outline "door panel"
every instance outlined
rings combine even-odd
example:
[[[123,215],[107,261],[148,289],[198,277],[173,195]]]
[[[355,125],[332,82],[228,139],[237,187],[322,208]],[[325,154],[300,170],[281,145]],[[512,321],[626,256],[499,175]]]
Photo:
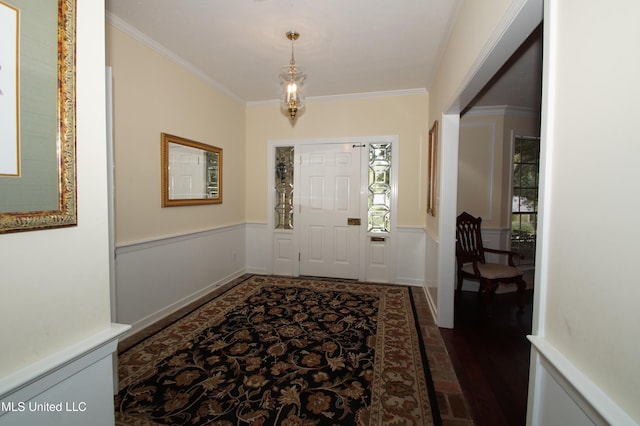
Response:
[[[194,152],[194,148],[184,149],[171,149],[178,161],[173,161],[170,165],[170,193],[172,199],[186,199],[195,198],[204,192],[205,182],[201,162],[205,160],[202,155]]]
[[[324,259],[324,244],[325,226],[311,225],[308,228],[308,260],[311,262],[322,262]]]
[[[360,218],[360,152],[350,144],[325,144],[323,145],[303,145],[300,149],[301,160],[300,177],[300,275],[320,276],[358,279],[359,261],[359,246],[360,226],[347,224],[349,218]]]
[[[339,228],[335,228],[334,232],[335,238],[334,237],[335,245],[335,258],[336,262],[347,263],[349,260],[350,237],[348,227],[343,227]]]

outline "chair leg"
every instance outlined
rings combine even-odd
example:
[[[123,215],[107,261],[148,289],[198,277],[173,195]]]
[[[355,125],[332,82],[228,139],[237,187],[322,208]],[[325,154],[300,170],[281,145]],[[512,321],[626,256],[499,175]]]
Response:
[[[498,286],[498,284],[492,281],[487,281],[483,280],[480,284],[480,288],[479,292],[485,297],[482,298],[486,300],[485,305],[486,312],[487,318],[493,318],[493,310],[494,298],[495,292]]]
[[[458,270],[457,277],[457,290],[458,292],[461,291],[462,286],[463,282],[463,278],[462,274],[460,270]]]

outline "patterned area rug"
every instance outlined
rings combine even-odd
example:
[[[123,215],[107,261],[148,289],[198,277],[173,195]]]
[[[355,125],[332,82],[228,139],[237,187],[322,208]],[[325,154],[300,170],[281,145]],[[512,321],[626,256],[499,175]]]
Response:
[[[120,390],[115,399],[116,425],[438,425],[441,420],[409,288],[329,280],[252,276],[179,320],[119,355]]]

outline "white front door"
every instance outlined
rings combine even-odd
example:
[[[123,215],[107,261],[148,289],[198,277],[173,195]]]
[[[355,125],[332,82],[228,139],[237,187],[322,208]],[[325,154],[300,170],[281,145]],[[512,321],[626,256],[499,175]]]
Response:
[[[350,143],[334,143],[336,144],[300,145],[301,166],[300,171],[300,208],[299,212],[300,240],[300,275],[357,279],[359,270],[360,204],[360,152],[361,146]]]

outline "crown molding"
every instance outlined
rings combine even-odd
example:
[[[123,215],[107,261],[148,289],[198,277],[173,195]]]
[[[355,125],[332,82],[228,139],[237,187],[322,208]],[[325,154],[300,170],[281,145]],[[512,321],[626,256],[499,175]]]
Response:
[[[368,92],[322,96],[307,97],[307,102],[318,102],[342,100],[355,99],[364,99],[388,97],[419,95],[427,95],[428,91],[424,88],[416,88],[412,89],[394,90],[388,91]]]
[[[506,116],[529,117],[539,115],[541,111],[531,108],[506,105],[498,105],[496,106],[484,106],[474,107],[468,110],[464,115],[466,117],[493,116]]]
[[[208,84],[245,106],[247,102],[234,93],[215,80],[211,78],[193,64],[187,61],[150,37],[132,26],[117,16],[112,13],[107,11],[105,14],[106,18],[106,22],[124,33],[185,69]]]
[[[270,105],[278,105],[280,100],[276,99],[257,101],[246,101],[215,80],[211,78],[201,70],[191,63],[173,52],[147,35],[140,31],[109,11],[105,13],[107,23],[180,66],[215,88],[237,101],[247,106]],[[425,95],[429,92],[424,88],[415,88],[411,89],[345,94],[322,96],[312,96],[306,98],[306,102],[327,102],[344,100],[365,99],[400,96],[419,95]]]
[[[390,91],[368,92],[321,96],[316,96],[306,97],[305,101],[308,103],[323,102],[330,102],[344,100],[352,100],[402,96],[421,95],[427,95],[428,91],[423,88],[417,88],[413,89],[395,90]],[[247,106],[275,105],[279,104],[279,99],[269,99],[271,100],[255,101],[251,101],[247,102]]]

